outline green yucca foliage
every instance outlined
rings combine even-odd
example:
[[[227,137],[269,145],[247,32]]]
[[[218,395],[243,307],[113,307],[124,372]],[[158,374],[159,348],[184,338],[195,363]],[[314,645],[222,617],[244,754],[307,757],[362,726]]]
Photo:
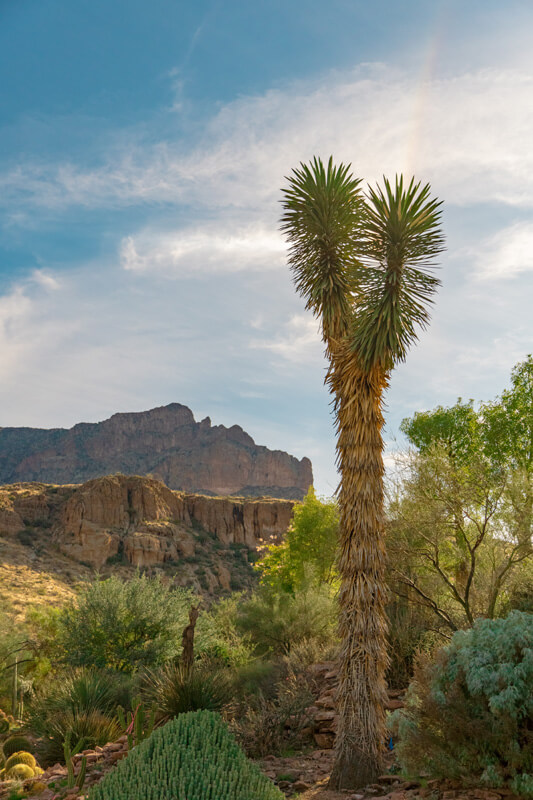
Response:
[[[216,713],[209,711],[198,711],[182,714],[154,732],[151,737],[132,750],[89,794],[89,800],[282,800],[284,795],[246,757]]]
[[[418,668],[408,693],[406,707],[393,715],[392,728],[399,736],[399,743],[395,749],[403,769],[410,775],[429,773],[433,777],[457,778],[468,784],[510,789],[517,795],[533,798],[533,614],[514,611],[505,619],[478,619],[472,629],[455,633],[450,644],[439,651],[436,662]]]

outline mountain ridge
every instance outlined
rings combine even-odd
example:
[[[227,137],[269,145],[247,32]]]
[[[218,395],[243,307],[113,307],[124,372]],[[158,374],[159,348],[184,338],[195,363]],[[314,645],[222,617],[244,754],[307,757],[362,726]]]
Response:
[[[197,423],[189,407],[177,402],[142,412],[118,412],[98,423],[78,423],[70,428],[0,427],[0,483],[35,481],[61,484],[82,482],[111,473],[152,475],[172,489],[216,495],[235,494],[249,496],[269,495],[301,500],[312,483],[312,468],[310,460],[305,457],[299,460],[283,451],[270,449],[255,443],[252,437],[239,426],[212,425],[209,416]]]

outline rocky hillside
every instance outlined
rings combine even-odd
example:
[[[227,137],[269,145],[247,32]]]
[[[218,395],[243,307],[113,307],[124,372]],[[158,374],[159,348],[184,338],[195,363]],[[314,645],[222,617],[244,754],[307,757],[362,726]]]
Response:
[[[290,524],[294,500],[263,498],[214,497],[174,491],[155,479],[134,476],[114,475],[95,479],[79,485],[53,485],[38,483],[19,483],[0,487],[0,604],[21,612],[29,603],[62,602],[72,585],[88,579],[97,571],[104,576],[113,573],[128,575],[136,568],[145,569],[172,582],[212,596],[251,585],[254,579],[252,567],[258,548],[269,542],[280,540]]]
[[[216,495],[269,496],[301,500],[312,482],[312,463],[306,458],[299,460],[283,451],[272,451],[263,446],[256,445],[253,439],[237,425],[227,428],[222,425],[212,426],[209,418],[196,422],[190,408],[175,403],[141,413],[119,413],[100,423],[81,423],[69,429],[0,428],[0,484],[33,481],[59,484],[80,483],[96,477],[118,472],[137,475],[153,475],[172,489]]]

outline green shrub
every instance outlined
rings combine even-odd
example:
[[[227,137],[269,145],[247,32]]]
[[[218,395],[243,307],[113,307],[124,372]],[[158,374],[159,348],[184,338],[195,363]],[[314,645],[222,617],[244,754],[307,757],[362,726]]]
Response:
[[[506,619],[478,620],[471,630],[457,632],[449,645],[439,652],[435,663],[419,667],[407,695],[407,708],[393,714],[393,729],[400,735],[396,750],[403,769],[410,774],[428,773],[435,777],[447,777],[497,788],[507,787],[517,794],[533,797],[533,614],[514,611]]]
[[[109,715],[96,710],[86,712],[78,712],[66,711],[60,712],[47,720],[47,734],[40,743],[38,749],[41,760],[45,765],[64,760],[64,745],[66,738],[70,733],[70,741],[75,744],[83,740],[83,748],[93,748],[97,745],[103,745],[116,740],[123,733],[117,719]]]
[[[104,581],[96,581],[80,593],[76,601],[67,607],[60,615],[59,635],[65,654],[66,661],[74,666],[90,666],[126,672],[131,672],[140,667],[155,667],[178,655],[181,649],[181,634],[188,621],[188,611],[191,604],[191,593],[181,588],[170,589],[159,580],[137,575],[125,582],[114,576]]]
[[[250,636],[239,631],[236,623],[239,612],[239,605],[242,601],[242,595],[235,594],[228,598],[225,598],[212,605],[210,609],[200,615],[196,629],[195,646],[196,653],[200,656],[230,667],[239,667],[251,661],[252,657],[252,647]]]
[[[88,725],[85,735],[87,737],[86,748],[101,743],[100,739],[106,734],[100,730],[109,731],[109,736],[115,730],[114,726],[109,727],[115,716],[117,705],[130,708],[131,684],[130,676],[84,669],[79,669],[60,674],[42,685],[29,705],[26,722],[29,729],[43,739],[40,749],[43,758],[47,761],[61,759],[65,734],[72,728],[72,739],[74,746],[77,742],[76,729]]]
[[[58,712],[69,711],[75,713],[96,710],[104,712],[112,712],[119,705],[129,707],[129,703],[131,691],[131,677],[89,669],[79,669],[64,672],[49,680],[39,689],[30,705],[29,712],[30,727],[35,726],[39,727],[39,717],[49,717]],[[45,736],[45,731],[38,730]]]
[[[195,663],[193,670],[189,672],[180,664],[169,664],[157,671],[153,671],[147,674],[144,681],[143,693],[150,705],[155,705],[161,717],[174,717],[181,713],[205,709],[214,711],[218,711],[232,699],[233,694],[232,685],[226,672],[205,662]]]
[[[259,652],[270,652],[288,654],[294,646],[303,642],[313,640],[319,644],[330,645],[336,640],[337,609],[330,587],[326,586],[315,586],[311,584],[303,587],[294,594],[263,586],[242,606],[239,624],[242,630],[250,635]]]
[[[181,715],[155,731],[150,738],[137,747],[89,793],[89,800],[252,800],[283,800],[283,795],[245,756],[218,715],[207,710]]]
[[[7,759],[16,752],[23,751],[31,751],[32,745],[27,737],[17,735],[10,737],[4,741],[2,748],[4,757]]]

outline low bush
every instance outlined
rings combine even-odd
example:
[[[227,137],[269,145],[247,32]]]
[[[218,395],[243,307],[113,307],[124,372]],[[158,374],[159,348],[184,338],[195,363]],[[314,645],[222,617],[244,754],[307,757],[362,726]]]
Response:
[[[330,587],[309,585],[301,588],[294,594],[273,589],[265,585],[261,587],[250,599],[241,606],[239,624],[242,630],[248,633],[260,653],[271,652],[281,654],[288,654],[294,646],[305,641],[309,642],[313,640],[320,645],[329,645],[336,641],[336,605]]]
[[[197,654],[230,667],[239,667],[249,663],[252,657],[252,646],[250,636],[238,630],[236,622],[239,614],[239,606],[242,602],[242,594],[235,594],[228,598],[225,598],[212,605],[210,609],[200,615],[196,629],[195,648]]]
[[[308,685],[301,675],[290,673],[277,683],[273,697],[265,697],[261,692],[247,698],[242,707],[235,710],[230,725],[236,736],[248,755],[252,757],[262,757],[268,754],[281,755],[287,750],[299,747],[304,743],[310,719],[306,709],[313,703],[313,695]]]
[[[471,630],[457,632],[449,645],[438,652],[436,662],[418,666],[407,696],[407,707],[392,716],[392,730],[400,737],[396,751],[403,770],[411,775],[429,774],[434,777],[458,778],[466,784],[481,784],[489,787],[509,789],[519,795],[533,797],[533,614],[514,611],[506,619],[478,620]]]
[[[86,747],[104,744],[114,736],[120,734],[115,717],[117,705],[130,708],[131,681],[128,676],[85,669],[80,669],[61,674],[50,680],[40,688],[33,699],[29,708],[26,723],[28,728],[35,734],[42,738],[40,752],[44,761],[48,762],[62,759],[65,736],[71,731],[71,738],[74,745],[83,737]]]
[[[64,759],[64,744],[68,735],[74,746],[83,740],[83,748],[93,748],[98,745],[102,746],[117,739],[123,732],[116,718],[96,710],[86,712],[77,712],[67,711],[59,712],[47,721],[46,735],[39,744],[38,751],[43,765],[49,765]]]
[[[283,795],[246,757],[217,714],[206,710],[181,715],[155,731],[150,738],[137,747],[89,793],[89,800],[251,800],[283,800]]]
[[[179,654],[183,629],[188,621],[188,611],[192,601],[190,592],[181,588],[171,589],[160,581],[138,574],[126,582],[114,576],[106,580],[97,580],[81,592],[76,600],[62,611],[59,620],[59,636],[67,663],[76,666],[90,666],[101,669],[106,668],[124,672],[132,672],[141,667],[151,668],[164,663]]]
[[[211,665],[207,662],[195,663],[191,671],[186,670],[180,663],[166,665],[161,669],[147,673],[143,681],[143,695],[149,704],[157,707],[159,717],[168,718],[175,717],[181,713],[205,709],[206,710],[218,711],[232,699],[233,688],[226,671]]]

